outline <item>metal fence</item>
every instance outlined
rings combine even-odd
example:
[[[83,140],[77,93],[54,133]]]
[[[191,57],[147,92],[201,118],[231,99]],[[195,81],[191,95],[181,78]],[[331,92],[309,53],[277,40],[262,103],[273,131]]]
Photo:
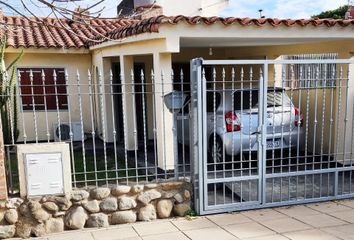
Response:
[[[191,74],[175,69],[169,73],[155,74],[142,66],[137,66],[128,73],[121,72],[117,67],[108,72],[69,73],[64,69],[19,68],[15,85],[8,76],[2,87],[1,99],[4,104],[1,110],[4,133],[8,183],[10,193],[17,193],[18,187],[16,145],[21,144],[49,142],[67,142],[70,146],[73,187],[78,187],[91,185],[124,184],[191,177],[194,184],[195,208],[201,214],[208,213],[275,206],[344,198],[354,196],[353,160],[354,134],[354,108],[353,61],[328,59],[278,60],[205,61],[198,59],[192,61]]]
[[[354,103],[353,95],[354,91],[352,69],[354,61],[326,59],[284,60],[274,61],[266,60],[244,61],[232,60],[216,61],[197,59],[192,62],[192,121],[197,130],[193,137],[192,163],[195,163],[197,185],[195,206],[200,214],[267,207],[354,197],[354,167],[353,163],[354,129],[353,111]]]
[[[180,69],[175,75],[173,72],[156,76],[153,71],[137,67],[125,76],[118,69],[113,69],[105,76],[100,71],[83,73],[78,70],[76,74],[70,74],[64,69],[20,68],[14,85],[7,75],[1,96],[5,103],[2,109],[2,121],[4,132],[7,176],[9,193],[14,195],[19,191],[17,166],[16,145],[21,144],[55,142],[67,142],[70,146],[72,181],[73,187],[78,187],[91,185],[126,184],[137,182],[186,177],[190,177],[189,149],[182,138],[177,144],[177,117],[179,113],[179,128],[183,135],[188,125],[189,116],[185,114],[186,107],[177,112],[170,111],[165,104],[166,95],[176,90],[189,94],[189,83],[185,86],[183,74]]]

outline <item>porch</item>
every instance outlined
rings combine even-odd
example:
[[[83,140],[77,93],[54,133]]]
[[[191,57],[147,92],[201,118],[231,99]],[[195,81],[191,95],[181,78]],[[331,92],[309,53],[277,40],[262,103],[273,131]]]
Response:
[[[312,35],[301,38],[296,38],[289,36],[280,40],[276,36],[259,39],[255,36],[245,44],[246,36],[240,36],[233,33],[233,37],[188,37],[182,36],[178,39],[170,37],[144,40],[147,36],[144,34],[133,41],[129,39],[124,44],[106,43],[92,47],[94,54],[94,61],[97,71],[101,71],[105,84],[109,84],[110,69],[113,68],[113,82],[122,86],[119,91],[123,92],[128,90],[127,94],[117,92],[121,97],[117,100],[118,112],[122,111],[128,121],[124,128],[122,119],[116,121],[120,122],[116,129],[125,129],[127,146],[127,151],[132,153],[143,150],[144,131],[146,131],[144,140],[156,143],[156,156],[158,167],[162,169],[173,170],[176,166],[177,158],[183,157],[185,162],[188,154],[185,148],[177,155],[175,151],[174,134],[179,131],[174,128],[174,116],[164,104],[163,97],[172,91],[180,91],[190,95],[190,60],[199,57],[205,60],[212,59],[235,60],[245,59],[250,60],[279,60],[288,58],[319,59],[351,59],[351,41],[333,37],[329,42],[319,35]],[[245,81],[249,79],[251,67],[253,79],[259,79],[262,66],[258,65],[248,66],[238,66],[234,73],[236,80],[233,87],[230,80],[233,66],[224,66],[226,83],[224,88],[241,88],[240,69],[243,67]],[[286,87],[291,88],[291,80],[289,75],[290,65],[287,66],[287,76],[282,76],[285,67],[280,64],[270,65],[267,71],[268,87]],[[212,84],[214,68],[216,72],[216,88],[222,88],[222,69],[219,67],[208,66],[204,68],[209,88]],[[107,127],[112,126],[109,101],[106,100],[106,110]],[[313,111],[315,97],[313,95],[314,91],[311,91],[311,101],[308,111]],[[246,81],[242,88],[256,88],[258,83],[254,82],[251,86]],[[113,142],[113,133],[107,133],[107,142]],[[316,74],[316,66],[311,67],[311,78]],[[296,69],[297,82],[299,82],[300,67]],[[188,115],[188,106],[182,110],[184,115]],[[216,34],[222,33],[218,30],[211,29]],[[337,96],[337,91],[334,89],[334,100]],[[227,30],[223,35],[232,34]],[[326,69],[326,73],[330,74],[331,69]],[[146,130],[137,126],[144,126],[144,120]],[[317,131],[317,140],[321,137]],[[293,98],[298,102],[298,95]],[[309,122],[314,122],[310,115]],[[308,132],[313,133],[311,126]],[[134,81],[135,87],[131,88]],[[331,91],[326,91],[327,96]],[[119,138],[123,137],[122,131]],[[349,69],[343,69],[344,73]],[[124,103],[124,109],[120,107]],[[179,127],[188,128],[184,125]],[[279,35],[285,36],[283,32]],[[143,92],[141,86],[145,87]],[[320,99],[321,95],[315,98]],[[147,114],[142,114],[145,110]],[[141,143],[140,149],[137,147]],[[247,35],[255,34],[252,32]]]

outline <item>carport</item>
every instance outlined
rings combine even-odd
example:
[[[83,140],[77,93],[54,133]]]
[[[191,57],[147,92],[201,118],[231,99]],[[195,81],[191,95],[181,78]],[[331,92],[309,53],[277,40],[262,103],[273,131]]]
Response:
[[[192,161],[192,177],[196,184],[197,205],[201,213],[206,213],[326,200],[351,196],[352,109],[351,64],[354,34],[350,28],[350,20],[289,20],[267,19],[207,18],[169,17],[162,16],[143,21],[130,29],[118,29],[109,36],[118,41],[109,41],[91,46],[93,53],[93,63],[103,74],[104,81],[109,82],[109,69],[113,63],[120,64],[121,79],[128,87],[131,82],[130,70],[138,63],[145,65],[143,82],[152,86],[146,102],[147,113],[148,138],[155,141],[157,164],[159,168],[167,171],[177,171],[179,163]],[[244,154],[232,156],[232,164],[223,161],[218,163],[221,167],[210,169],[207,159],[210,152],[210,136],[206,135],[207,122],[199,122],[208,117],[205,103],[209,104],[208,91],[213,99],[217,89],[223,98],[226,92],[246,89],[257,91],[259,105],[267,102],[268,91],[277,88],[289,97],[294,107],[289,115],[292,124],[301,120],[296,118],[302,116],[304,122],[296,125],[305,132],[304,136],[294,138],[297,143],[294,153],[291,147],[282,147],[281,137],[273,138],[273,152],[264,147],[269,142],[265,132],[274,135],[272,127],[267,130],[264,125],[267,114],[264,107],[257,116],[258,131],[254,131],[256,147]],[[184,92],[192,97],[198,105],[180,111],[188,123],[176,129],[174,125],[174,116],[164,105],[162,96],[175,90]],[[123,90],[122,95],[125,106],[124,114],[128,120],[124,130],[126,134],[126,150],[133,152],[139,150],[136,141],[136,111],[129,111],[137,107],[129,90]],[[186,141],[186,134],[176,153],[176,132],[188,133],[193,129],[197,130],[195,142]],[[287,122],[280,120],[280,134],[286,133]],[[258,182],[260,174],[271,174],[273,178],[266,178]],[[191,66],[190,61],[195,58],[204,60],[195,64]],[[214,115],[225,117],[225,113],[218,113]],[[111,119],[109,110],[105,119]],[[108,121],[107,129],[113,124]],[[216,113],[216,109],[212,109],[211,113]],[[216,101],[209,101],[214,105]],[[350,164],[344,164],[349,160]]]

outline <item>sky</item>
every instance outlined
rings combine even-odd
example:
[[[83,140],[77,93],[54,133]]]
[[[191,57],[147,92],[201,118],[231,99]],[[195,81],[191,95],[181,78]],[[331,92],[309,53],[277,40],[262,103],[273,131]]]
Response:
[[[248,17],[259,17],[258,9],[263,9],[262,16],[274,18],[308,18],[311,16],[326,10],[334,9],[340,6],[348,3],[348,0],[229,0],[229,6],[221,14],[221,16]],[[114,17],[116,14],[116,7],[121,0],[106,0],[100,6],[105,8],[101,14],[105,17]],[[39,7],[35,5],[37,0],[23,0],[30,5],[32,11],[41,16],[48,14],[48,9]],[[14,6],[23,13],[23,9],[21,6],[21,0],[2,0]],[[99,0],[82,0],[79,5],[86,7]],[[4,13],[7,15],[13,15],[13,11],[11,11],[5,7],[3,7]],[[71,7],[75,7],[73,4]]]
[[[224,16],[256,17],[260,16],[259,15],[258,9],[263,9],[263,15],[267,17],[276,18],[308,18],[313,15],[317,14],[323,11],[328,10],[334,9],[340,6],[347,4],[349,0],[230,0],[229,6],[223,13]]]

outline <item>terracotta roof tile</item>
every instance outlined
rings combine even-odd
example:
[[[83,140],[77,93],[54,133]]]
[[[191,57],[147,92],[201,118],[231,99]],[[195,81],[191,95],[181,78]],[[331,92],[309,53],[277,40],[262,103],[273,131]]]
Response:
[[[28,19],[24,17],[16,16],[4,16],[1,23],[8,26],[10,30],[0,33],[2,34],[6,34],[8,46],[15,48],[28,48],[32,47],[37,48],[81,48],[88,47],[89,40],[95,38],[100,39],[104,39],[104,37],[109,31],[126,26],[139,21],[132,19],[123,19],[119,18],[115,19],[96,19],[90,21],[90,25],[86,24],[82,24],[68,19],[42,18],[38,18],[46,24],[40,24],[32,17]]]
[[[190,17],[180,15],[170,17],[161,15],[140,21],[132,24],[117,28],[106,35],[107,38],[115,39],[119,39],[143,33],[148,33],[159,32],[159,26],[166,24],[174,25],[183,22],[193,25],[201,24],[210,25],[217,23],[221,23],[226,26],[237,24],[244,26],[256,25],[260,27],[268,25],[275,27],[285,26],[286,27],[299,26],[303,27],[310,26],[318,27],[316,26],[336,27],[335,26],[345,27],[354,25],[354,20],[350,19],[346,20],[347,19],[287,19],[265,18],[241,18],[229,17],[225,18],[219,17],[202,17],[198,16]],[[90,45],[96,44],[95,42],[91,42]]]
[[[109,39],[120,39],[144,33],[155,33],[159,32],[159,27],[164,24],[175,25],[184,22],[191,25],[196,25],[201,24],[210,25],[218,23],[228,26],[237,24],[243,26],[257,26],[261,27],[267,25],[275,27],[285,26],[286,27],[299,26],[304,27],[308,26],[345,27],[354,25],[354,19],[301,19],[251,18],[238,18],[230,17],[226,18],[218,17],[202,17],[198,16],[190,17],[180,15],[170,17],[162,15],[141,20],[123,18],[111,19],[99,19],[91,20],[89,24],[81,24],[71,20],[66,19],[44,18],[39,19],[47,24],[38,24],[34,22],[35,18],[30,18],[30,21],[24,17],[12,16],[4,16],[1,23],[10,26],[13,31],[4,31],[7,37],[8,45],[15,48],[23,47],[28,48],[32,47],[37,48],[83,48],[94,45]],[[4,34],[2,30],[0,34]]]

